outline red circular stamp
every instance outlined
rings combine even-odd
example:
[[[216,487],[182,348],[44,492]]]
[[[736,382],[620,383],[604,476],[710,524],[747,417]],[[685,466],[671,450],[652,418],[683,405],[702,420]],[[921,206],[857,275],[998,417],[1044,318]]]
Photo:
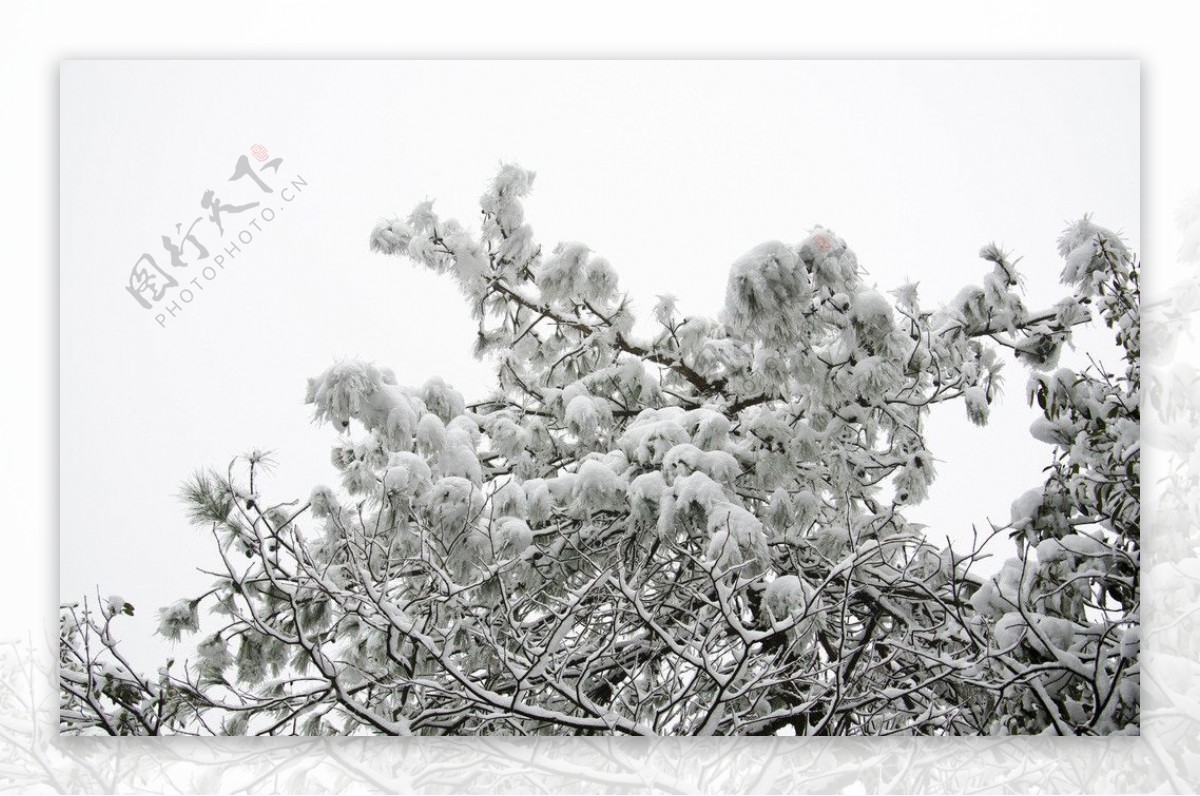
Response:
[[[828,235],[822,233],[814,236],[813,241],[814,245],[822,252],[829,252],[833,247],[833,243]]]
[[[260,162],[267,160],[268,156],[268,150],[260,144],[254,144],[251,149],[251,154]]]

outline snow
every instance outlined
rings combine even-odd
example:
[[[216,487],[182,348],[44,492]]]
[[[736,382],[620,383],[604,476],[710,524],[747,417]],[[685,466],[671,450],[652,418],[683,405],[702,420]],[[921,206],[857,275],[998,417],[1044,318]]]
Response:
[[[444,423],[448,423],[455,417],[462,414],[465,409],[465,401],[463,396],[446,383],[442,378],[436,376],[429,379],[421,388],[420,397],[428,411],[437,415]]]
[[[852,392],[866,400],[879,400],[900,384],[902,377],[898,367],[894,363],[879,356],[872,355],[862,359],[853,367]]]
[[[1069,650],[1075,638],[1076,632],[1076,625],[1065,618],[1049,616],[1039,613],[1033,615],[1034,623],[1039,634],[1047,640],[1052,647],[1058,650]],[[1036,649],[1046,654],[1053,655],[1052,651],[1047,649],[1044,643],[1038,638],[1032,642]]]
[[[741,548],[730,532],[725,530],[719,530],[712,534],[706,550],[706,557],[713,562],[715,570],[723,572],[739,566],[744,563],[745,559]]]
[[[690,443],[682,443],[671,448],[664,457],[662,463],[662,471],[671,483],[678,476],[687,475],[700,469],[700,462],[704,452]]]
[[[568,431],[581,441],[592,442],[596,440],[602,431],[611,425],[611,411],[604,400],[587,395],[577,395],[567,404],[565,412],[565,420]]]
[[[1015,530],[1022,530],[1029,527],[1037,517],[1043,504],[1044,493],[1042,488],[1035,488],[1025,492],[1012,503],[1010,521]]]
[[[477,422],[470,416],[466,414],[459,414],[451,419],[446,427],[448,441],[472,448],[477,448],[481,441],[481,431]]]
[[[701,453],[698,463],[698,469],[706,473],[714,480],[731,487],[736,479],[740,474],[742,469],[736,458],[729,451],[713,450]]]
[[[981,613],[993,617],[1000,617],[1014,608],[1018,602],[1028,596],[1038,569],[1032,563],[1028,566],[1018,559],[1008,559],[1002,566],[1000,572],[985,581],[970,599],[972,606]]]
[[[522,485],[526,498],[528,520],[537,525],[543,525],[550,520],[553,508],[553,500],[548,486],[545,480],[537,478],[524,481]]]
[[[707,554],[720,570],[747,563],[746,574],[757,574],[768,562],[766,539],[762,524],[754,515],[742,507],[726,502],[716,503],[710,512],[707,527],[710,537]]]
[[[402,468],[407,472],[409,490],[415,494],[421,493],[430,486],[432,478],[431,468],[424,458],[414,453],[404,451],[391,454],[389,461],[389,467]]]
[[[385,255],[400,256],[407,253],[408,246],[413,234],[411,227],[405,222],[399,219],[392,219],[391,221],[380,221],[372,231],[369,243],[371,250]]]
[[[796,514],[796,509],[787,491],[780,486],[772,493],[766,509],[762,515],[766,524],[777,532],[786,532],[794,521]]]
[[[859,335],[860,339],[874,345],[881,343],[888,332],[894,328],[894,323],[891,305],[883,295],[873,290],[862,290],[855,294],[852,300],[849,317]]]
[[[673,484],[673,493],[681,509],[697,509],[703,512],[708,512],[716,504],[728,499],[723,488],[715,482],[705,472],[696,472],[677,478]]]
[[[801,310],[811,302],[812,290],[807,271],[795,252],[780,241],[772,241],[757,245],[731,265],[722,320],[734,331],[748,338],[782,342],[795,340],[803,320]]]
[[[609,468],[599,461],[592,460],[583,462],[579,469],[573,491],[573,497],[578,507],[587,512],[610,510],[618,511],[623,509],[626,488],[623,480]]]
[[[512,459],[522,454],[531,443],[532,435],[512,418],[506,415],[498,414],[490,417],[487,422],[487,433],[493,450],[508,459]]]
[[[605,306],[618,291],[618,278],[616,272],[607,259],[596,257],[589,260],[585,268],[581,293],[582,297],[594,305]]]
[[[411,448],[418,419],[411,401],[401,400],[394,404],[388,414],[382,433],[387,447],[391,450],[407,450]]]
[[[515,266],[528,264],[533,258],[537,250],[537,245],[533,238],[532,229],[527,225],[523,225],[510,232],[498,242],[497,255],[505,261],[510,262]]]
[[[679,342],[680,352],[685,359],[696,359],[700,354],[703,348],[711,343],[716,326],[709,318],[690,316],[681,321],[676,327],[674,337]]]
[[[677,412],[674,418],[668,414],[665,418],[655,410],[646,410],[629,426],[618,440],[617,444],[630,460],[644,466],[661,466],[664,456],[676,445],[690,442],[690,436],[679,421]]]
[[[1091,536],[1084,534],[1071,534],[1058,539],[1060,545],[1071,554],[1081,558],[1106,558],[1112,555],[1112,549],[1105,543]]]
[[[986,392],[983,387],[976,385],[964,390],[963,397],[967,415],[970,421],[977,426],[984,426],[987,422],[989,410],[989,403],[986,396]]]
[[[1036,548],[1037,557],[1040,564],[1045,565],[1049,565],[1068,560],[1069,556],[1068,552],[1064,546],[1058,539],[1050,538],[1041,541]]]
[[[533,533],[529,526],[524,520],[514,517],[507,517],[498,521],[494,526],[494,546],[497,554],[503,557],[520,556],[533,544]]]
[[[452,434],[447,436],[447,443],[445,447],[437,456],[437,472],[442,477],[457,477],[464,478],[476,485],[481,485],[483,481],[483,469],[476,452],[470,444],[469,435],[457,428]]]
[[[585,267],[590,251],[585,244],[574,242],[565,242],[557,245],[550,256],[545,259],[536,269],[535,278],[540,289],[543,301],[548,304],[555,304],[578,294],[585,280]]]
[[[115,616],[124,613],[127,605],[129,605],[125,598],[114,593],[106,598],[102,606],[103,611],[106,616]]]
[[[524,169],[514,163],[503,163],[490,188],[497,198],[525,197],[531,190],[537,172]]]
[[[339,502],[333,490],[329,486],[317,485],[311,491],[309,499],[314,517],[321,519],[329,517],[336,513],[339,508]]]
[[[817,226],[809,236],[802,241],[798,247],[798,253],[803,262],[811,266],[814,286],[828,295],[836,294],[853,288],[856,283],[857,262],[854,254],[847,247],[845,241],[827,229]]]
[[[1049,419],[1044,416],[1040,416],[1033,421],[1030,426],[1030,433],[1033,438],[1044,443],[1059,446],[1069,446],[1081,428],[1073,423],[1066,417],[1054,420]]]
[[[442,421],[436,414],[424,414],[418,423],[416,431],[416,440],[421,450],[426,453],[440,452],[446,446],[446,430]]]
[[[452,268],[452,272],[462,291],[468,298],[476,298],[483,293],[488,278],[491,274],[491,265],[481,244],[465,232],[458,232],[445,238],[447,249],[453,253],[454,258]]]
[[[386,424],[390,412],[396,404],[404,401],[409,397],[396,387],[385,383],[381,370],[372,364],[350,360],[335,364],[319,376],[308,381],[307,402],[316,405],[315,416],[317,420],[330,422],[340,428],[345,428],[351,419],[360,420],[366,428],[372,429]]]
[[[496,490],[493,494],[491,502],[493,515],[502,517],[506,516],[524,519],[528,513],[526,493],[520,484],[509,481]]]
[[[1065,261],[1061,277],[1063,282],[1069,284],[1078,284],[1084,282],[1093,266],[1096,253],[1096,237],[1105,232],[1088,219],[1084,218],[1069,227],[1058,240],[1058,251]]]
[[[555,506],[565,506],[572,498],[577,478],[577,473],[565,472],[544,481]]]
[[[653,524],[658,518],[662,499],[668,488],[661,472],[656,470],[636,476],[630,483],[627,492],[631,516],[635,521],[645,524]]]
[[[684,426],[687,431],[692,434],[692,443],[697,447],[703,450],[723,450],[729,443],[729,433],[732,426],[731,421],[722,413],[707,407],[696,409],[688,411],[684,417]]]
[[[415,232],[424,233],[431,231],[438,224],[438,217],[433,208],[434,203],[433,200],[426,200],[416,204],[410,213],[408,219],[408,223]]]
[[[1060,654],[1069,651],[1076,636],[1076,626],[1068,620],[1030,611],[1023,615],[1020,611],[1010,611],[1003,614],[993,627],[993,638],[994,646],[999,649],[1011,649],[1023,640],[1032,650],[1048,658],[1057,659]]]
[[[483,495],[473,483],[465,478],[451,476],[440,478],[425,495],[422,501],[424,512],[431,525],[443,531],[459,531],[468,523],[475,520],[483,508],[484,502]]]
[[[385,492],[389,494],[398,494],[406,491],[409,483],[409,474],[406,468],[402,467],[391,467],[385,473],[383,479],[383,484]]]
[[[998,649],[1005,650],[1014,648],[1022,639],[1027,631],[1028,626],[1021,614],[1015,610],[1003,614],[993,627],[993,638],[994,646]]]
[[[803,612],[815,595],[813,588],[801,581],[798,576],[789,574],[777,577],[766,586],[763,597],[763,604],[773,618],[778,621]]]
[[[674,323],[678,299],[672,293],[655,295],[657,300],[652,310],[652,315],[658,323],[664,326],[670,326]]]
[[[1119,649],[1121,657],[1130,660],[1136,659],[1140,652],[1141,644],[1141,639],[1140,626],[1134,625],[1125,628],[1121,635],[1120,645]]]

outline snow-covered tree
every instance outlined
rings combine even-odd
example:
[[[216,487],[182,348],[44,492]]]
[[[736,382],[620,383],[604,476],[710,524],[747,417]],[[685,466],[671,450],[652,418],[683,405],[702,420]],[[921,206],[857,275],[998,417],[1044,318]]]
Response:
[[[926,308],[912,283],[885,295],[870,285],[846,241],[819,226],[799,243],[761,243],[731,265],[724,309],[717,318],[682,315],[671,296],[659,297],[649,335],[636,332],[633,308],[609,262],[579,242],[542,249],[523,215],[534,174],[506,165],[482,197],[479,230],[439,217],[430,202],[373,229],[370,247],[454,278],[476,319],[475,354],[496,364],[496,388],[472,403],[438,378],[404,387],[388,368],[342,360],[308,382],[307,403],[338,435],[331,455],[341,483],[316,487],[304,501],[274,502],[264,494],[262,453],[196,475],[184,492],[193,520],[214,533],[223,573],[210,591],[161,610],[160,634],[172,639],[198,630],[205,605],[220,626],[205,631],[191,657],[147,680],[122,665],[110,627],[126,606],[68,611],[63,633],[63,731],[302,734],[931,734],[1136,732],[1138,719],[1139,390],[1138,269],[1119,237],[1083,219],[1059,241],[1070,295],[1046,310],[1025,307],[1013,259],[994,245],[982,249],[983,277],[938,308]],[[1028,394],[1042,412],[1031,432],[1055,448],[1044,484],[1014,502],[1011,525],[991,528],[972,549],[953,550],[904,515],[930,495],[936,468],[923,434],[928,413],[958,402],[971,422],[983,426],[998,395],[1005,347],[1032,370]],[[1097,316],[1116,330],[1125,372],[1056,367],[1074,329]],[[1018,553],[994,574],[979,574],[984,543],[1009,532]]]

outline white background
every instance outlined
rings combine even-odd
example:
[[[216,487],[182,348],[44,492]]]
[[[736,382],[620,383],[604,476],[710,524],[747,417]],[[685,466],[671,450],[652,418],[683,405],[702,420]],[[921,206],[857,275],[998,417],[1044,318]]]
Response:
[[[95,7],[73,4],[10,7],[2,35],[5,157],[0,209],[6,222],[7,283],[0,314],[7,361],[3,482],[9,512],[5,538],[10,564],[0,586],[4,609],[0,634],[7,638],[40,637],[54,625],[57,600],[57,304],[57,88],[59,59],[83,57],[476,57],[482,55],[710,57],[1125,57],[1142,59],[1144,220],[1142,230],[1148,285],[1165,284],[1177,240],[1171,216],[1181,199],[1198,186],[1192,28],[1172,5],[1140,8],[1114,3],[1005,4],[1004,12],[956,3],[830,5],[785,11],[779,6],[749,6],[731,15],[715,4],[663,3],[647,8],[635,3],[609,3],[602,17],[548,3],[530,5],[530,14],[516,21],[507,8],[465,3],[453,13],[365,5],[330,15],[324,5],[312,3],[245,5],[218,2],[175,12],[151,2]],[[368,208],[371,214],[406,210],[411,198],[438,195],[466,213],[479,182],[461,188],[434,179],[409,191],[391,190],[379,195],[387,204]],[[762,237],[797,235],[802,226],[822,220],[850,239],[881,282],[880,264],[867,258],[863,241],[821,207],[817,217],[789,218],[787,227],[745,237],[747,246]],[[214,162],[200,171],[200,181],[217,179],[223,166],[221,146],[176,156],[175,162]],[[196,312],[227,312],[230,300],[249,291],[226,285]],[[197,182],[178,178],[178,186],[157,196],[164,203],[187,201]],[[350,135],[342,165],[363,169],[369,153],[357,150]],[[543,202],[552,174],[546,163],[528,163],[543,172],[538,195]],[[554,236],[541,207],[533,218],[545,239]],[[364,259],[359,248],[354,267],[396,268],[375,259]],[[101,538],[113,519],[95,515],[90,528]],[[127,512],[138,512],[138,483],[130,483]],[[162,547],[179,544],[174,526],[163,530]],[[124,199],[98,190],[94,200],[101,206]],[[285,423],[290,430],[305,419],[300,407]],[[302,165],[304,152],[277,150]],[[363,232],[340,226],[336,232],[362,239]],[[462,99],[487,104],[488,91]],[[405,123],[419,126],[423,121],[417,108]],[[563,229],[601,248],[594,236]],[[279,356],[278,349],[252,352],[258,358]],[[308,120],[321,120],[325,110],[311,107]],[[107,477],[105,462],[93,462],[93,472]],[[565,174],[555,178],[566,193],[572,185]],[[451,364],[441,360],[433,370],[448,373]],[[180,128],[198,123],[196,118],[179,118]],[[220,93],[229,87],[209,85],[203,91]],[[136,245],[111,253],[126,258]],[[330,353],[376,354],[362,349]],[[244,444],[271,444],[271,440],[245,440]]]

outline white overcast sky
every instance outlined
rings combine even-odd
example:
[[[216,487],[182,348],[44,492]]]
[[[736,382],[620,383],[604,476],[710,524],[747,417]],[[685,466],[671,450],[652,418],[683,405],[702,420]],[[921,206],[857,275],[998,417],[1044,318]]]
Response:
[[[722,303],[728,264],[763,240],[799,241],[815,223],[843,235],[880,289],[919,280],[923,304],[934,307],[985,272],[978,248],[993,239],[1024,256],[1028,304],[1041,307],[1061,296],[1055,240],[1067,222],[1089,212],[1139,247],[1139,69],[1136,62],[547,62],[66,62],[61,73],[61,596],[119,593],[139,609],[124,631],[145,661],[162,645],[149,640],[156,608],[209,584],[196,567],[218,568],[211,538],[187,525],[176,496],[180,482],[198,466],[219,466],[252,447],[275,450],[279,466],[266,491],[280,500],[305,496],[314,484],[337,481],[327,453],[334,434],[311,424],[304,383],[339,357],[359,357],[392,367],[405,384],[440,374],[470,398],[484,390],[490,369],[470,357],[474,326],[452,283],[366,250],[372,224],[432,197],[440,213],[474,223],[477,198],[501,162],[514,161],[539,172],[526,213],[543,244],[578,239],[611,260],[642,313],[665,291],[678,295],[684,313],[715,314]],[[158,239],[201,214],[200,196],[211,187],[226,203],[260,198],[240,184],[225,183],[236,160],[258,143],[283,160],[280,177],[301,176],[309,184],[289,205],[272,198],[278,216],[164,329],[123,290],[132,265],[145,250],[166,264]],[[1026,434],[1033,415],[1023,399],[1027,371],[1011,363],[1006,397],[986,430],[969,426],[958,404],[934,412],[928,444],[941,463],[930,501],[912,514],[938,537],[964,538],[972,524],[1005,523],[1012,499],[1037,483],[1050,451]],[[226,216],[227,238],[242,227],[236,216]],[[199,237],[216,255],[218,238],[206,231]]]

